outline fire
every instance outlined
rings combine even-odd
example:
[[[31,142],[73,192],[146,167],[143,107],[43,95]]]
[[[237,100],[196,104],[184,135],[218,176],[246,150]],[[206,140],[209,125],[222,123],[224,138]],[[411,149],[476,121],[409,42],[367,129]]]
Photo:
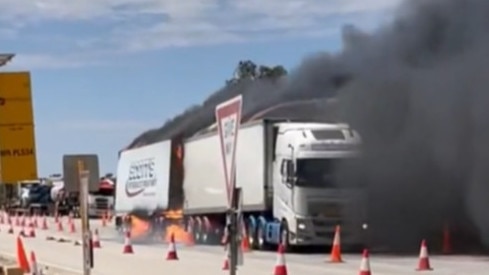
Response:
[[[185,229],[181,222],[183,216],[183,212],[180,208],[180,210],[172,210],[164,212],[164,216],[168,223],[165,229],[161,236],[162,241],[169,242],[172,234],[174,237],[176,242],[181,242],[186,244],[190,244],[192,243],[191,239],[193,239]],[[148,221],[139,218],[135,216],[132,216],[131,232],[131,236],[134,238],[144,237],[149,235],[151,231],[151,223]]]

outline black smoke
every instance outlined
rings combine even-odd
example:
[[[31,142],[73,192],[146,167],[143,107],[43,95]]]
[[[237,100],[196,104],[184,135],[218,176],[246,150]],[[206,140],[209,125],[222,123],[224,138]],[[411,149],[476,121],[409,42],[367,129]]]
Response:
[[[139,137],[138,142],[151,142],[174,135],[191,134],[213,123],[214,105],[241,92],[244,96],[245,117],[278,103],[318,98],[338,97],[339,101],[338,113],[344,121],[348,122],[360,132],[365,143],[360,168],[349,173],[360,175],[368,187],[370,219],[373,242],[390,246],[416,249],[421,238],[428,238],[434,242],[438,241],[435,236],[441,237],[442,225],[449,222],[454,230],[476,237],[489,245],[489,216],[485,212],[489,207],[489,90],[489,0],[408,0],[398,8],[394,21],[372,33],[366,33],[353,26],[345,26],[343,34],[344,49],[338,54],[317,54],[309,57],[285,79],[275,80],[246,81],[217,92],[201,106],[195,108],[162,129],[151,131]]]

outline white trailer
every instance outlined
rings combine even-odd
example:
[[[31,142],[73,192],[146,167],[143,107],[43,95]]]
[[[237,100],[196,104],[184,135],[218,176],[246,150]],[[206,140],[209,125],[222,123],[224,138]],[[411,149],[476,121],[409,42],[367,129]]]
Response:
[[[171,141],[164,141],[154,144],[122,152],[118,161],[116,188],[115,211],[117,215],[129,214],[131,211],[140,210],[151,212],[159,210],[167,210],[169,199],[170,174],[171,152]]]
[[[335,168],[338,163],[343,163],[356,157],[360,140],[357,133],[344,124],[312,123],[262,120],[242,125],[239,134],[236,159],[236,185],[243,188],[243,210],[249,241],[254,248],[265,249],[269,244],[299,245],[320,245],[331,244],[336,225],[343,225],[343,243],[358,244],[363,241],[362,226],[366,219],[365,204],[365,190],[360,187],[343,187],[337,185],[334,178]],[[218,132],[213,132],[199,135],[184,142],[185,155],[183,160],[184,174],[183,186],[185,197],[183,205],[184,214],[188,217],[188,226],[192,228],[196,241],[204,243],[220,239],[225,223],[225,214],[228,208]]]

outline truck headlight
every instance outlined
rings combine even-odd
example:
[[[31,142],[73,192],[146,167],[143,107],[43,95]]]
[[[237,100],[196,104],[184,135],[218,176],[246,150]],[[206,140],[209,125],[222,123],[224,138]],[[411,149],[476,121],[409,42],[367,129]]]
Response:
[[[306,228],[305,224],[301,223],[299,223],[298,226],[299,229],[304,230]]]

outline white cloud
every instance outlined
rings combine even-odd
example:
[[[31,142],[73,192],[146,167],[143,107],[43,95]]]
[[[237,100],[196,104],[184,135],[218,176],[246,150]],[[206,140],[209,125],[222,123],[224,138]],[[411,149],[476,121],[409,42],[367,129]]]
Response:
[[[150,121],[126,120],[115,120],[93,119],[75,119],[63,121],[57,124],[56,128],[73,131],[88,132],[92,133],[96,132],[103,133],[123,132],[132,131],[139,132],[144,131],[158,126],[162,123],[155,121]]]
[[[228,43],[238,43],[255,40],[272,39],[294,36],[320,36],[329,35],[343,23],[357,20],[360,14],[369,14],[390,9],[398,5],[401,0],[227,0],[91,0],[76,1],[55,0],[0,0],[0,24],[4,26],[0,31],[13,37],[14,29],[22,33],[32,26],[40,26],[44,23],[69,24],[81,24],[71,32],[62,35],[68,41],[73,41],[70,50],[77,53],[60,56],[35,53],[24,56],[14,62],[53,67],[75,67],[93,64],[85,56],[79,57],[79,53],[99,51],[104,48],[109,49],[113,53],[124,53],[159,49],[163,48]],[[84,25],[93,22],[104,22],[90,34],[82,31]],[[47,36],[59,37],[60,33],[53,33],[48,29],[42,29]],[[20,35],[21,39],[29,39],[29,35]]]

